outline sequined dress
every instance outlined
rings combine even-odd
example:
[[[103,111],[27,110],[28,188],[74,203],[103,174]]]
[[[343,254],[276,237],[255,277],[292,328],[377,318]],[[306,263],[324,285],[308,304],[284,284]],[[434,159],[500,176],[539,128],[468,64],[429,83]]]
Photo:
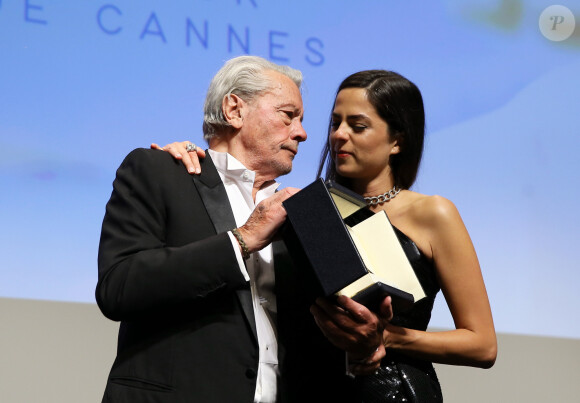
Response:
[[[360,397],[360,402],[368,403],[389,402],[418,402],[422,403],[435,402],[442,402],[442,395],[440,387],[435,371],[431,362],[411,358],[405,355],[389,351],[381,363],[381,367],[376,375],[356,378],[355,383],[357,391],[356,395]],[[413,241],[400,231],[395,228],[398,237],[425,292],[426,297],[416,303],[410,311],[395,315],[391,323],[397,326],[420,330],[426,330],[430,319],[435,297],[440,289],[433,264],[427,258],[417,247]]]

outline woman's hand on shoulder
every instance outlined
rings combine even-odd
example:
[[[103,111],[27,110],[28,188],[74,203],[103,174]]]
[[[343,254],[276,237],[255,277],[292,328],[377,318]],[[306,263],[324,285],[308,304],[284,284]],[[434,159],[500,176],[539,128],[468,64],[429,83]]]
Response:
[[[181,142],[173,142],[162,147],[155,143],[151,144],[150,148],[168,152],[176,159],[181,160],[186,169],[191,174],[200,174],[201,172],[200,159],[206,156],[205,152],[202,148],[195,146],[189,141],[183,141]],[[189,144],[194,146],[189,146],[191,151],[186,150]]]

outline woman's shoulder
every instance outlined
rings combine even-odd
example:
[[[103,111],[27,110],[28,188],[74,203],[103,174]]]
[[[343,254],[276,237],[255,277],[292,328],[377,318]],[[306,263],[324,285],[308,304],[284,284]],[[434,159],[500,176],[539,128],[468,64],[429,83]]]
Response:
[[[451,200],[439,195],[427,195],[407,190],[406,194],[408,214],[418,221],[428,226],[434,226],[438,227],[454,221],[460,218],[457,208]]]

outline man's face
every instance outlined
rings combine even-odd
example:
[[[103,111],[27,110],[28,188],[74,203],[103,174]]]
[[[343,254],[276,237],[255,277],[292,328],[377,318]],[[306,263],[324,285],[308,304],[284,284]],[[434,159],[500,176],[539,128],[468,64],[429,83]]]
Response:
[[[244,155],[243,161],[249,169],[253,170],[267,181],[291,172],[292,162],[298,151],[299,143],[306,140],[307,135],[302,126],[303,112],[303,106],[300,91],[291,79],[275,71],[266,72],[272,83],[273,87],[246,104],[242,111],[243,124],[237,140],[241,144]]]

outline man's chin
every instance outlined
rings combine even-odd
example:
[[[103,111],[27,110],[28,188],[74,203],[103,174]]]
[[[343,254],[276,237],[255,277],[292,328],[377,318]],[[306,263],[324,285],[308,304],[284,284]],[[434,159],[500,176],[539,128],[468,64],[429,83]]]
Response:
[[[275,162],[273,165],[275,171],[278,177],[286,175],[290,173],[292,169],[292,163],[291,161],[289,162],[284,162],[286,163],[279,162]]]

